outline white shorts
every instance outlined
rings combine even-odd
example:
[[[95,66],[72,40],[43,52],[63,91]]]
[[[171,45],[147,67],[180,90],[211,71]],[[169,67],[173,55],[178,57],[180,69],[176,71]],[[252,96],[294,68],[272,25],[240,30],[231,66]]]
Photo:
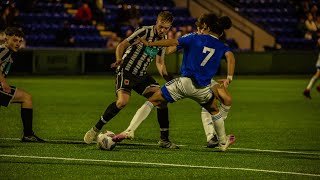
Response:
[[[184,98],[189,98],[194,100],[200,104],[204,104],[208,102],[212,97],[212,93],[211,89],[209,85],[204,87],[198,87],[194,84],[190,78],[186,77],[180,77],[167,82],[161,89],[162,93],[165,99],[169,102],[174,102]]]
[[[211,79],[211,82],[210,87],[214,87],[212,86],[219,84],[218,82],[213,79]]]

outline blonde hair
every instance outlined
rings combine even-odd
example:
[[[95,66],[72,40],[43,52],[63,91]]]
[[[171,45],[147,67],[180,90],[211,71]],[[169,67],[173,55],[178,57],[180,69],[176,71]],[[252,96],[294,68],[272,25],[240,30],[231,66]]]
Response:
[[[169,22],[172,23],[174,18],[173,17],[172,13],[168,11],[163,11],[158,14],[158,18],[162,18],[160,19],[165,22]]]

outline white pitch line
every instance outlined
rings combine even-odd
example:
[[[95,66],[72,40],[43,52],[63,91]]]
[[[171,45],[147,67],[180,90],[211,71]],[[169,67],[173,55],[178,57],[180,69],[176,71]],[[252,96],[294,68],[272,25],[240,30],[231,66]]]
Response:
[[[20,158],[39,159],[59,160],[66,161],[73,161],[94,162],[115,163],[124,164],[128,164],[149,165],[157,166],[178,167],[192,168],[207,169],[214,169],[233,170],[248,171],[257,172],[272,173],[279,174],[283,174],[296,175],[305,176],[320,177],[320,174],[299,173],[295,172],[278,171],[272,170],[255,169],[247,168],[235,168],[229,167],[209,166],[203,166],[189,165],[179,164],[159,163],[142,162],[128,161],[123,161],[109,160],[89,159],[66,158],[58,157],[52,157],[32,156],[11,155],[9,154],[0,154],[0,157]]]
[[[313,155],[315,155],[320,156],[320,153],[315,153],[294,151],[290,151],[272,150],[259,149],[245,148],[231,148],[231,147],[227,149],[231,149],[244,151],[248,151],[265,152],[277,153],[294,154]],[[84,145],[84,141],[68,140],[46,140],[45,138],[45,141],[50,142],[57,142],[74,143],[83,143]],[[129,143],[127,144],[143,145],[158,146],[158,144],[140,143]],[[0,138],[0,140],[9,140],[20,141],[20,139],[18,138]],[[180,146],[188,146],[186,145],[177,145]],[[96,143],[95,141],[92,143]],[[124,145],[127,143],[123,143]]]
[[[227,148],[230,149],[241,150],[246,151],[250,151],[265,152],[280,153],[295,154],[299,154],[312,155],[316,155],[320,156],[320,153],[312,153],[306,152],[290,151],[274,150],[267,150],[259,149],[243,148]]]
[[[70,140],[53,140],[43,139],[47,142],[58,142],[73,143],[81,143],[85,144],[85,142],[84,141]],[[129,143],[129,141],[125,141],[128,143],[120,143],[123,144],[128,144],[143,145],[158,146],[159,146],[158,144],[144,143]],[[16,141],[20,141],[22,139],[16,138],[0,138],[0,140]],[[92,144],[95,144],[96,142],[97,141],[93,141]],[[179,146],[185,146],[187,145],[182,145],[176,144]]]

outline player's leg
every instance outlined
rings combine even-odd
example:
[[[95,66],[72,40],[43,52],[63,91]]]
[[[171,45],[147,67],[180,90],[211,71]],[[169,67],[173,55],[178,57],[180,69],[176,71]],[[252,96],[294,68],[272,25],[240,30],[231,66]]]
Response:
[[[319,52],[317,63],[316,61],[316,66],[317,70],[315,74],[313,75],[308,84],[306,88],[303,93],[303,95],[307,98],[311,99],[311,97],[310,92],[312,88],[316,82],[320,77],[320,54]],[[320,93],[320,85],[319,87],[318,85],[317,89]]]
[[[160,87],[158,83],[149,75],[148,74],[144,76],[139,78],[132,88],[134,90],[139,94],[147,98],[150,98]],[[120,141],[124,138],[125,139],[130,139],[134,138],[134,134],[135,130],[139,127],[143,120],[144,119],[133,119],[130,123],[127,129],[118,135],[119,139],[116,140]]]
[[[212,120],[211,115],[205,108],[202,108],[201,117],[205,133],[207,140],[207,147],[212,148],[218,146],[218,141],[215,129],[214,128]]]
[[[119,72],[116,79],[117,99],[116,101],[111,103],[106,109],[94,127],[93,127],[88,131],[86,133],[84,137],[84,142],[88,144],[90,144],[95,138],[97,134],[103,127],[103,126],[119,113],[128,103],[130,98],[132,85],[134,82],[128,73],[127,73],[123,71],[119,71]]]
[[[317,71],[316,75],[319,80],[320,78],[320,66],[317,70]],[[316,88],[319,93],[320,91],[320,86],[319,84]]]
[[[156,91],[141,108],[137,111],[132,120],[132,126],[127,129],[127,131],[132,131],[134,126],[137,122],[142,122],[149,114],[153,108],[154,106],[158,106],[161,109],[166,108],[166,103],[168,98],[170,102],[174,102],[174,101],[168,91],[166,86],[170,86],[174,86],[174,83],[168,84],[168,82],[165,86],[161,88],[161,90]],[[160,141],[160,145],[161,147],[170,148],[178,148],[178,147],[169,141]],[[159,123],[161,128],[162,127],[169,127],[168,119],[166,118],[158,118]],[[114,138],[113,137],[114,141],[120,141],[125,138],[125,133],[121,133]],[[166,134],[162,130],[161,133],[161,138],[166,139],[167,138],[164,138],[169,136],[168,130]],[[165,95],[163,95],[162,91],[164,91]],[[166,117],[168,117],[167,114]]]
[[[212,89],[216,98],[220,101],[220,105],[218,106],[219,110],[222,115],[224,119],[226,119],[232,104],[232,99],[231,95],[225,87],[220,84],[211,82],[212,84]]]
[[[32,98],[31,94],[30,94],[23,90],[17,88],[15,91],[15,92],[11,101],[11,103],[17,103],[21,104],[21,117],[23,125],[24,130],[24,134],[21,140],[23,142],[43,142],[45,141],[35,135],[33,131],[32,125],[33,123],[33,113]]]
[[[221,113],[224,120],[226,119],[232,103],[232,99],[230,94],[225,87],[220,85],[220,84],[213,80],[212,79],[211,84],[213,93],[216,98],[215,99],[215,104],[218,104],[218,100],[220,101],[220,105],[218,107],[220,113]],[[215,129],[212,121],[211,114],[204,108],[202,108],[201,116],[203,124],[203,125],[207,139],[207,147],[212,148],[217,146],[218,145],[218,141]]]
[[[320,70],[318,69],[316,73],[313,75],[308,84],[306,88],[303,93],[303,95],[307,98],[311,99],[311,95],[310,92],[312,88],[316,82],[319,78],[320,74]]]
[[[163,95],[160,96],[164,99],[161,99],[162,103],[161,104],[157,106],[157,118],[160,129],[160,140],[158,143],[160,147],[165,148],[178,149],[179,147],[175,144],[170,141],[169,136],[169,114],[168,107],[166,101],[163,97]],[[155,92],[159,91],[162,92],[159,90],[155,91]],[[149,90],[153,91],[152,89]],[[171,81],[174,82],[174,81],[175,80]]]
[[[320,79],[320,64],[315,75],[317,78],[318,79]],[[319,93],[320,91],[320,86],[319,84],[316,88]]]
[[[218,142],[219,144],[212,120],[211,114],[204,108],[202,108],[201,115],[202,122],[206,136],[207,140],[207,147],[212,148],[218,146]],[[218,96],[217,95],[218,93],[217,88],[213,88],[212,89],[213,93],[216,97],[215,99],[217,99]],[[212,87],[216,84],[218,84],[216,81],[212,80],[211,83]]]
[[[209,111],[207,112],[210,112],[214,126],[215,129],[218,137],[219,145],[219,149],[222,151],[226,151],[229,146],[235,142],[235,138],[234,135],[229,135],[227,136],[225,132],[224,118],[223,118],[221,113],[220,113],[218,108],[216,104],[213,99],[212,97],[210,100],[210,101],[205,104],[203,104],[201,105]]]
[[[159,89],[158,91],[153,94],[137,111],[132,119],[130,124],[128,128],[122,133],[119,134],[114,137],[113,136],[113,141],[118,142],[123,140],[124,139],[129,138],[126,136],[129,136],[130,132],[134,132],[134,131],[140,124],[142,122],[147,118],[154,106],[158,106],[159,105],[163,102],[165,102],[165,99],[162,97],[161,92]]]
[[[162,103],[160,107],[159,105],[157,108],[157,118],[160,129],[160,139],[159,143],[161,147],[172,148],[176,148],[178,147],[174,144],[170,142],[169,137],[169,113],[167,105],[167,103]],[[151,97],[150,95],[154,94],[156,92],[160,89],[160,86],[156,82],[151,76],[147,76],[145,82],[149,82],[146,84],[150,84],[144,91],[142,94],[147,98]]]

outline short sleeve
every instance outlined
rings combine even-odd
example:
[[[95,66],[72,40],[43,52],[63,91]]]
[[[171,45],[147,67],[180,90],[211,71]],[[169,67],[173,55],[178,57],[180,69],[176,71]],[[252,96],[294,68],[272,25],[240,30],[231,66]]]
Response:
[[[193,41],[192,41],[195,35],[192,33],[188,34],[187,34],[179,38],[178,39],[179,45],[177,46],[180,46],[182,48],[187,47],[191,45]]]
[[[130,44],[134,43],[137,38],[140,37],[144,36],[145,35],[147,31],[146,29],[142,27],[142,28],[137,29],[135,32],[126,39]]]

